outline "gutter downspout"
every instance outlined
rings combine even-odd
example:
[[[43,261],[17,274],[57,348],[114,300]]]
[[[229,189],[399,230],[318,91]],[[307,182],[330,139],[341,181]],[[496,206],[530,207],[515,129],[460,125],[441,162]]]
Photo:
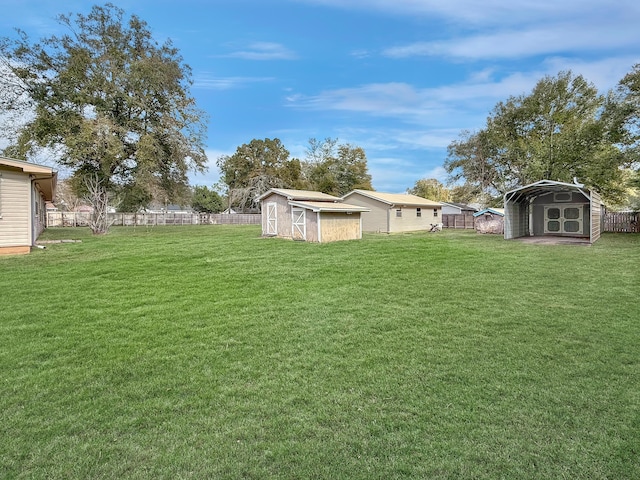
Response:
[[[34,193],[35,189],[35,182],[36,180],[35,175],[31,174],[29,176],[30,180],[29,199],[30,208],[29,217],[29,222],[30,238],[29,242],[31,247],[34,247],[36,242],[37,237],[36,232],[36,224],[35,201],[35,197]]]

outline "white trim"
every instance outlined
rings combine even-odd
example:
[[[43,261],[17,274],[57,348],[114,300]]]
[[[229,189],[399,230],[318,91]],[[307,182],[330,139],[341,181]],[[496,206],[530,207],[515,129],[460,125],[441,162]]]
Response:
[[[268,202],[266,205],[267,209],[266,228],[266,235],[277,235],[278,230],[277,227],[277,202]],[[270,228],[271,224],[274,227],[272,232]],[[269,214],[273,213],[273,217]]]
[[[561,234],[584,235],[584,213],[583,209],[586,204],[573,204],[559,203],[561,204],[544,205],[544,234]],[[554,231],[548,229],[548,223],[550,219],[548,217],[548,209],[559,208],[559,218],[550,220],[557,220],[559,224],[559,230]],[[565,231],[564,224],[565,220],[574,221],[578,222],[580,227],[579,231]],[[578,210],[579,214],[578,218],[566,219],[564,214],[564,210],[574,208]]]
[[[306,240],[306,209],[302,208],[293,207],[291,211],[292,213],[292,237],[294,240],[298,239],[296,235],[296,231],[299,232],[302,238],[299,239]],[[302,222],[299,220],[302,219]]]

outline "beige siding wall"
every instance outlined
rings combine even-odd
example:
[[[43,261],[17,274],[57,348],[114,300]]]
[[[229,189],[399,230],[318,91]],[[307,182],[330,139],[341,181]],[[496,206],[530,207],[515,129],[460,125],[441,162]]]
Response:
[[[390,232],[404,232],[424,230],[430,230],[432,225],[442,222],[441,207],[421,207],[419,217],[417,213],[417,208],[413,207],[406,207],[401,209],[395,208],[390,211]],[[397,217],[397,210],[401,210],[401,217]],[[436,215],[433,214],[435,210]]]
[[[362,213],[362,228],[363,232],[372,232],[389,233],[389,228],[388,221],[389,209],[388,205],[379,201],[366,197],[356,192],[345,198],[345,203],[369,208],[371,211]]]
[[[319,242],[318,233],[318,214],[323,216],[326,214],[321,214],[314,212],[310,210],[306,210],[305,214],[306,216],[306,240],[310,242]]]
[[[267,223],[267,204],[273,202],[277,204],[277,236],[279,237],[292,238],[292,226],[291,209],[286,198],[281,195],[272,194],[262,200],[262,230],[265,235],[267,231],[266,221]]]
[[[31,225],[31,209],[30,198],[31,182],[28,175],[24,174],[0,169],[0,217],[0,247],[23,246],[28,246],[32,244]]]
[[[355,213],[348,215],[343,213],[327,212],[320,213],[321,231],[321,243],[345,240],[361,239],[360,224],[360,213]]]

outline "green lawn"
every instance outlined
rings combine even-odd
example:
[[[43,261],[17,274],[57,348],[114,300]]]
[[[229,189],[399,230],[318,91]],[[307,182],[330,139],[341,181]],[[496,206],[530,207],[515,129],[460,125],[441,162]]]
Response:
[[[108,236],[92,237],[86,229],[50,229],[40,239],[82,239],[81,243],[52,244],[27,256],[0,257],[0,478],[57,479],[119,478],[376,479],[412,478],[545,479],[639,479],[640,470],[640,235],[605,235],[592,247],[527,245],[462,231],[445,231],[440,234],[368,235],[361,241],[315,244],[260,238],[259,227],[196,226],[192,227],[115,228]]]

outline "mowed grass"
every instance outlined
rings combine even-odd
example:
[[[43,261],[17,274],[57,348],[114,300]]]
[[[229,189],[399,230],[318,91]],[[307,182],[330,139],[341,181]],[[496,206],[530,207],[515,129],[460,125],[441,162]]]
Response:
[[[193,227],[116,228],[107,236],[93,237],[84,229],[49,230],[40,238],[81,238],[82,243],[53,244],[28,256],[0,257],[0,478],[86,479],[91,478],[245,478],[249,479],[538,478],[638,479],[640,471],[640,236],[607,234],[592,247],[527,245],[464,231],[399,235],[367,235],[362,241],[316,244],[261,238],[258,227],[197,226]]]

